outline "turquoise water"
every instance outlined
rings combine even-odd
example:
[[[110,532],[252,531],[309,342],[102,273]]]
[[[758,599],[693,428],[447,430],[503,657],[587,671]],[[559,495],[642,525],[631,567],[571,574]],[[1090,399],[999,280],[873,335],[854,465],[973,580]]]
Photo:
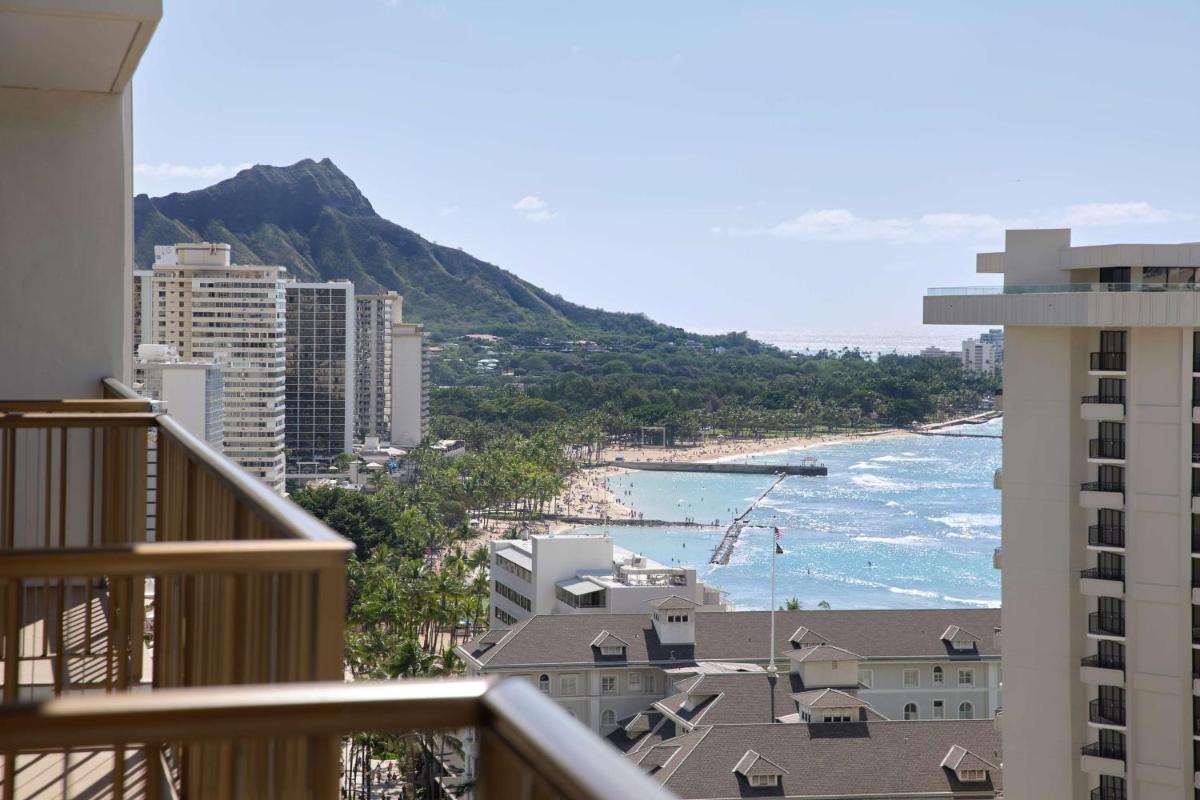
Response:
[[[834,608],[894,608],[998,606],[1001,576],[992,566],[992,554],[1000,539],[1000,493],[992,487],[993,472],[1001,465],[999,439],[904,436],[865,440],[738,460],[794,463],[815,455],[830,468],[826,478],[789,477],[754,510],[750,524],[782,526],[784,554],[777,557],[777,603],[796,596],[807,609],[825,600]],[[738,609],[770,607],[770,528],[746,528],[728,566],[713,566],[706,562],[724,530],[612,527],[606,528],[617,544],[666,564],[696,565],[703,580],[726,591]],[[744,509],[771,484],[771,476],[632,472],[609,481],[620,498],[649,519],[721,519],[726,526],[733,514]],[[1000,434],[1001,421],[950,430],[970,434]]]

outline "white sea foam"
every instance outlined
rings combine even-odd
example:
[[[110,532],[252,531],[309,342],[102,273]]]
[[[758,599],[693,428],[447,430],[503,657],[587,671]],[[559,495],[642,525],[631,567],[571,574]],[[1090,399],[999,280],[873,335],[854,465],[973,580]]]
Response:
[[[888,591],[892,593],[929,598],[939,598],[939,593],[923,590],[888,586]]]
[[[848,467],[848,469],[855,470],[871,470],[884,469],[884,466],[867,462],[858,462]]]
[[[894,537],[880,536],[861,535],[853,537],[853,541],[862,542],[909,546],[915,546],[929,543],[929,539],[925,537],[914,535],[907,535]]]
[[[873,474],[853,475],[850,481],[854,484],[863,488],[881,490],[894,490],[906,488],[903,484]]]
[[[944,460],[938,458],[917,456],[915,453],[904,453],[896,455],[894,454],[875,457],[869,460],[876,462],[885,463],[908,462],[930,462]]]
[[[965,599],[942,595],[940,599],[946,602],[948,602],[987,608],[1000,608],[1001,604],[999,600],[987,600]]]
[[[929,517],[931,521],[940,523],[950,527],[960,529],[981,527],[998,528],[1002,522],[1000,514],[982,513],[974,513],[960,512],[937,517]]]

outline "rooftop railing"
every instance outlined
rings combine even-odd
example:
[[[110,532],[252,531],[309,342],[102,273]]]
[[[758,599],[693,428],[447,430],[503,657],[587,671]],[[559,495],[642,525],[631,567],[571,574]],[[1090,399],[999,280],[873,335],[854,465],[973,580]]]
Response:
[[[927,289],[927,296],[1000,295],[1035,294],[1116,293],[1160,293],[1164,292],[1183,293],[1192,293],[1200,291],[1200,285],[1179,284],[1131,283],[1096,283],[1080,282],[1078,283],[1030,285],[980,286],[968,287],[940,287]]]

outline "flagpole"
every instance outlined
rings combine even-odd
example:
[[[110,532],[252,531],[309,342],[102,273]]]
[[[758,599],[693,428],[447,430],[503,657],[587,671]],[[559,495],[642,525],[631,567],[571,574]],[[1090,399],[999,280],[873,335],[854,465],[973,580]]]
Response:
[[[777,536],[777,528],[773,517],[771,528],[771,594],[770,617],[770,659],[767,672],[773,676],[777,671],[775,663],[775,649],[776,645],[775,624],[776,599],[775,595],[776,577],[776,556],[779,548]]]

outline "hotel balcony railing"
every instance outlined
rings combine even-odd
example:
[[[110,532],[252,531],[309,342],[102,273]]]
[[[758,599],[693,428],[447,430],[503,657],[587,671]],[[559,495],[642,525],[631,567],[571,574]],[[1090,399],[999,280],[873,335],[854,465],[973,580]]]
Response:
[[[1122,567],[1105,567],[1098,566],[1082,569],[1079,576],[1083,579],[1119,581],[1124,581],[1124,571]]]
[[[1111,395],[1086,395],[1081,398],[1082,404],[1118,404],[1124,406],[1125,402],[1124,395],[1115,394]]]
[[[1089,458],[1118,459],[1125,459],[1125,442],[1121,439],[1100,439],[1099,438],[1089,440]]]
[[[1103,481],[1097,480],[1095,481],[1082,482],[1081,487],[1081,491],[1124,493],[1124,485],[1123,481]]]
[[[1200,496],[1200,469],[1192,469],[1191,494],[1194,498]]]
[[[1191,538],[1192,554],[1200,554],[1200,530],[1196,531],[1193,531]]]
[[[1123,525],[1107,525],[1096,524],[1088,526],[1088,544],[1094,546],[1125,547],[1125,529]]]
[[[1106,656],[1099,654],[1087,655],[1081,659],[1081,666],[1093,668],[1121,670],[1125,668],[1124,658],[1116,656]]]
[[[132,790],[143,789],[146,797],[170,796],[157,790],[164,776],[180,769],[168,754],[175,747],[213,756],[208,768],[192,785],[191,797],[337,798],[339,781],[336,746],[345,735],[364,732],[386,735],[473,730],[479,757],[473,796],[482,800],[552,798],[669,800],[672,795],[523,680],[464,679],[443,681],[337,682],[177,689],[99,697],[62,697],[39,704],[0,705],[0,751],[111,747],[113,743],[136,742],[144,765]],[[335,745],[322,751],[331,758],[312,760],[313,743]]]
[[[1123,614],[1112,612],[1104,612],[1096,611],[1088,614],[1088,629],[1090,633],[1104,635],[1125,636],[1125,623]]]
[[[1123,703],[1116,701],[1097,699],[1089,701],[1089,721],[1096,723],[1114,725],[1124,725],[1126,717],[1125,710]]]
[[[1097,787],[1092,789],[1090,793],[1090,800],[1127,800],[1127,795],[1125,787],[1122,786],[1118,787]]]
[[[1126,368],[1126,353],[1120,352],[1094,352],[1090,354],[1090,370],[1095,371],[1124,371]]]
[[[1192,626],[1192,640],[1193,644],[1200,644],[1200,626]]]
[[[1193,724],[1194,731],[1194,735],[1200,736],[1200,718],[1194,718],[1194,726]]]
[[[1081,747],[1081,753],[1083,756],[1116,759],[1124,761],[1125,757],[1125,748],[1123,743],[1108,743],[1094,742]]]
[[[481,744],[476,797],[667,797],[657,784],[611,752],[546,698],[518,682],[493,686],[481,681],[344,684],[345,561],[353,545],[215,451],[126,387],[106,380],[106,400],[0,402],[0,635],[3,645],[0,727],[0,798],[34,796],[78,779],[78,759],[69,748],[94,748],[87,770],[118,796],[337,798],[341,736],[353,732],[402,733],[477,727]]]

